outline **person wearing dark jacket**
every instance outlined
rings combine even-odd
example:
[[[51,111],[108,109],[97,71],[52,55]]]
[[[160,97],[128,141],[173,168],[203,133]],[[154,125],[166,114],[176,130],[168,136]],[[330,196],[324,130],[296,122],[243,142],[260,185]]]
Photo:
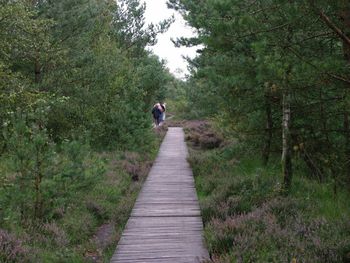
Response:
[[[154,105],[152,109],[152,113],[154,121],[155,126],[157,127],[161,123],[162,113],[162,108],[160,104],[161,103],[158,103]]]

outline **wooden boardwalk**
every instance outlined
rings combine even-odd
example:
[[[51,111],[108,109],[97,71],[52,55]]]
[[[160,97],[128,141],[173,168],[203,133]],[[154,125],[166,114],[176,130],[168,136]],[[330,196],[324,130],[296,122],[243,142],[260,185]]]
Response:
[[[186,159],[188,154],[187,147],[184,141],[184,133],[182,128],[169,128],[168,132],[162,144],[157,158],[140,193],[114,255],[110,262],[115,263],[128,263],[133,262],[156,263],[160,262],[169,263],[188,263],[201,262],[202,259],[208,258],[208,253],[203,244],[203,226],[191,169]]]

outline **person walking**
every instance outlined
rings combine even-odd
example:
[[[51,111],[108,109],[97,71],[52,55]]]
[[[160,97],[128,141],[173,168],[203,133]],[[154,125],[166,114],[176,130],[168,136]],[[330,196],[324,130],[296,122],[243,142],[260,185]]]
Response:
[[[153,107],[152,109],[152,113],[154,122],[154,126],[157,127],[162,125],[162,124],[165,120],[166,103],[156,103]]]
[[[161,113],[161,123],[165,121],[166,115],[166,103],[160,103],[162,115]]]
[[[158,127],[160,124],[162,116],[162,108],[160,104],[161,103],[157,103],[153,106],[152,111],[152,113],[155,127]]]

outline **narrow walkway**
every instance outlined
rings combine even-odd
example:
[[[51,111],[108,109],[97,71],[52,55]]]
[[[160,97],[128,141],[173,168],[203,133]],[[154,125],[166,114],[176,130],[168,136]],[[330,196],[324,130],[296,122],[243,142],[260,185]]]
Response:
[[[113,263],[128,263],[132,262],[155,263],[161,262],[168,263],[188,263],[201,262],[201,260],[208,257],[208,253],[203,244],[203,240],[202,236],[203,226],[191,169],[186,159],[188,154],[187,147],[184,141],[184,133],[182,128],[169,128],[168,132],[162,144],[157,158],[140,193],[126,227],[117,247],[116,251],[111,261]]]

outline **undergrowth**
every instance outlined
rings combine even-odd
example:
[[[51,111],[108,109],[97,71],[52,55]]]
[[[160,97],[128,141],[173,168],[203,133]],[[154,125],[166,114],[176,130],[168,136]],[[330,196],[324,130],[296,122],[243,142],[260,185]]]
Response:
[[[220,147],[198,147],[198,142],[206,138],[195,138],[201,135],[198,128],[198,124],[186,124],[188,142],[191,147],[189,160],[193,169],[205,228],[205,240],[211,256],[211,262],[321,262],[349,262],[350,256],[350,207],[348,202],[350,195],[345,189],[339,189],[335,196],[332,182],[319,183],[308,178],[304,169],[296,170],[291,192],[286,196],[281,191],[282,178],[278,159],[271,160],[268,166],[264,167],[256,154],[247,151],[244,146],[238,143],[221,143]]]
[[[122,151],[106,152],[96,152],[79,142],[64,143],[50,156],[51,160],[41,183],[41,204],[42,214],[40,218],[34,217],[34,195],[30,187],[22,188],[18,179],[19,175],[13,167],[11,156],[1,156],[0,169],[0,262],[109,262],[132,208],[141,185],[146,177],[157,152],[160,140],[156,140],[153,144],[139,151],[127,152]],[[24,178],[26,185],[30,185],[33,179],[28,175],[28,179]]]

